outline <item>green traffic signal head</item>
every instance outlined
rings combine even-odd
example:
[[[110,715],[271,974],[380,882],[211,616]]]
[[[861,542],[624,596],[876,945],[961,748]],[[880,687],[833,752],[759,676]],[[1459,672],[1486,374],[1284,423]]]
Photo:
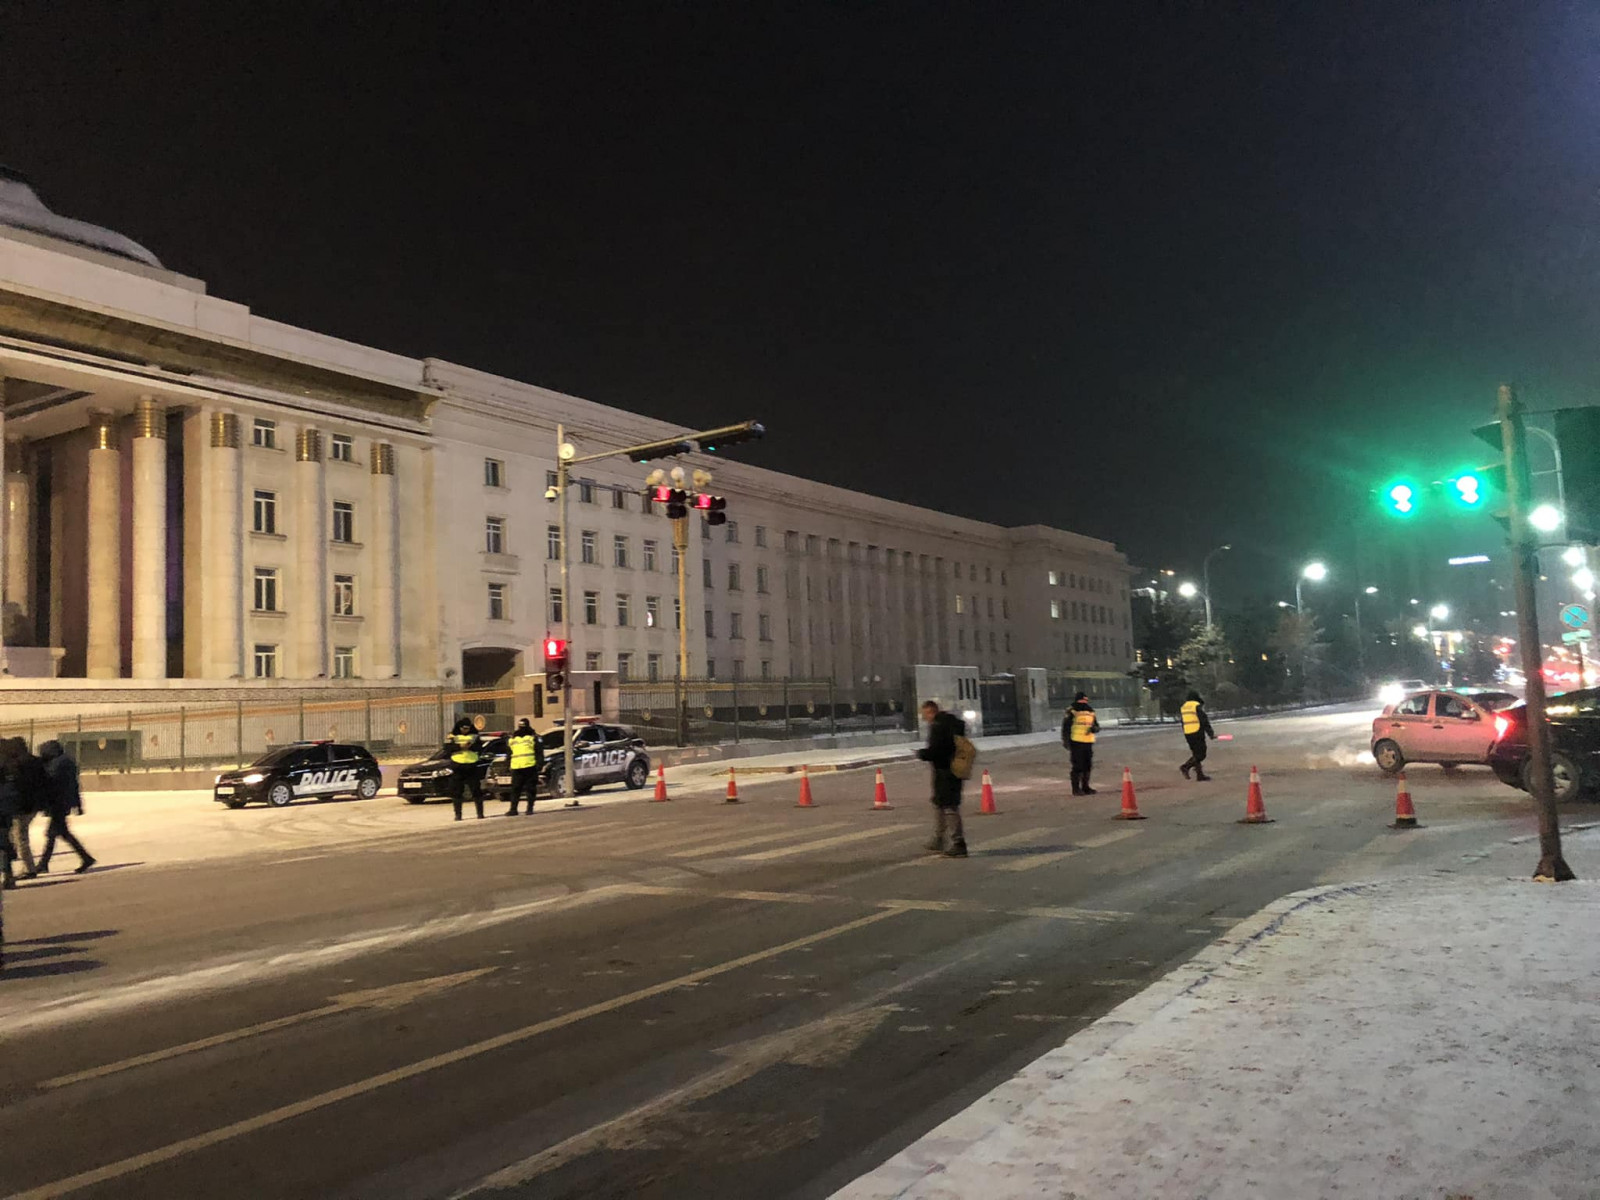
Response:
[[[1402,516],[1411,516],[1416,510],[1418,495],[1415,486],[1408,481],[1397,480],[1384,487],[1381,493],[1381,499],[1386,510],[1395,515]]]
[[[1482,503],[1483,497],[1483,483],[1475,473],[1465,472],[1450,480],[1456,501],[1466,507],[1475,507]]]

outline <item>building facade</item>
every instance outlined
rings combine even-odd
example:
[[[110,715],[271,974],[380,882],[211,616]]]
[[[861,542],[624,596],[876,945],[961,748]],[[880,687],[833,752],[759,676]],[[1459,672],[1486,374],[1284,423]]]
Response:
[[[693,525],[680,565],[669,521],[640,503],[646,467],[616,459],[578,471],[569,494],[571,595],[560,592],[558,509],[545,496],[554,479],[557,425],[584,455],[683,432],[660,421],[437,360],[405,358],[265,320],[154,263],[4,222],[0,211],[0,414],[5,440],[3,564],[5,656],[10,675],[79,678],[107,687],[489,685],[536,666],[533,649],[571,605],[574,666],[663,679],[677,673],[678,622],[687,623],[689,674],[719,678],[830,678],[845,688],[894,689],[911,664],[964,664],[990,674],[1028,666],[1120,678],[1132,660],[1127,560],[1109,543],[1041,526],[1004,528],[705,455],[684,456],[685,467],[710,469],[729,506],[726,526]],[[677,569],[685,571],[686,612],[679,609]],[[713,412],[708,425],[753,415]]]

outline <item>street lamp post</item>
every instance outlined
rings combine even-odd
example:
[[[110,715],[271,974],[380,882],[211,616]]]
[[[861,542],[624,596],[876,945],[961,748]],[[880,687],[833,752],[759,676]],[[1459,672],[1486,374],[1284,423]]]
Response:
[[[1203,595],[1205,607],[1205,626],[1208,631],[1213,627],[1213,616],[1209,567],[1210,560],[1216,553],[1231,550],[1231,544],[1224,544],[1209,551],[1204,557],[1202,563],[1202,577]]]
[[[1296,599],[1295,606],[1297,612],[1303,611],[1302,582],[1306,580],[1314,582],[1320,582],[1327,578],[1328,572],[1326,565],[1319,561],[1306,564],[1296,581],[1295,590]]]
[[[1362,630],[1361,611],[1361,593],[1357,593],[1354,600],[1355,620],[1355,629],[1358,645],[1358,668],[1365,684],[1367,677],[1365,666],[1364,641]],[[1364,594],[1369,596],[1377,594],[1379,590],[1376,586],[1369,586],[1364,589]]]

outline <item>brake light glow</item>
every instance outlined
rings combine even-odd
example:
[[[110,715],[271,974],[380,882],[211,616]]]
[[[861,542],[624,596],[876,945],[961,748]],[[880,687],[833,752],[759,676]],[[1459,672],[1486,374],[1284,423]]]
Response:
[[[1497,740],[1504,738],[1510,727],[1511,722],[1509,718],[1502,715],[1494,718],[1496,736]]]

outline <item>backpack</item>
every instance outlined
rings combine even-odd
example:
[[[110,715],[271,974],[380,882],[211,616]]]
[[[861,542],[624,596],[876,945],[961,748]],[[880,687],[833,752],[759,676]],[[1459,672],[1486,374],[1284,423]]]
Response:
[[[970,739],[961,734],[955,734],[954,739],[955,749],[949,767],[952,774],[960,780],[966,780],[971,777],[975,760],[977,756],[977,749]]]

